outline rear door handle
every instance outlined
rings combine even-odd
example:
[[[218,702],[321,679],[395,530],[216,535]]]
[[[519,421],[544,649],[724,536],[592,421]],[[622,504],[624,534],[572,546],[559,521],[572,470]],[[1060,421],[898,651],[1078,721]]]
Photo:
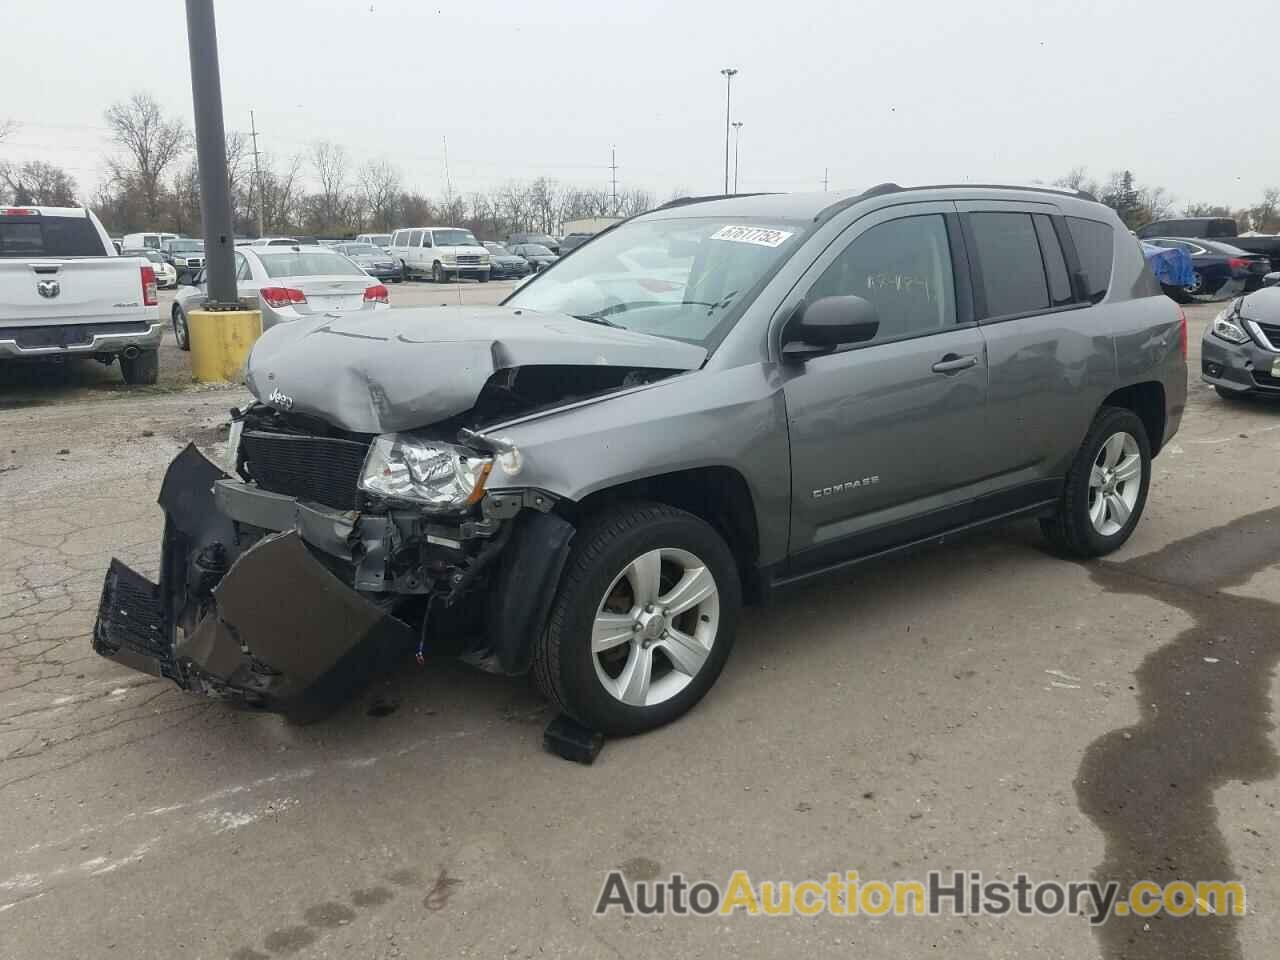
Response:
[[[977,357],[973,355],[963,356],[952,353],[948,353],[939,361],[933,364],[931,368],[933,372],[946,374],[958,372],[972,367],[977,364]]]

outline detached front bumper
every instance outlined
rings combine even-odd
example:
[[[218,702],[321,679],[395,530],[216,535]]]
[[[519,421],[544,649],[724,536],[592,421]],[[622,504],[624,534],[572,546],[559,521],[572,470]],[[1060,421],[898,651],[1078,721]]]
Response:
[[[551,497],[530,494],[531,510],[516,490],[487,495],[483,512],[443,523],[412,510],[361,513],[308,502],[230,478],[190,445],[169,465],[158,500],[166,515],[158,584],[113,558],[108,571],[93,636],[94,651],[134,669],[172,679],[183,689],[220,695],[234,694],[283,712],[338,703],[350,696],[389,655],[410,649],[415,641],[456,646],[484,669],[516,675],[529,669],[533,640],[545,622],[574,531],[572,525],[549,510]],[[421,612],[434,606],[436,614],[423,621]]]
[[[415,639],[415,630],[344,583],[304,543],[298,528],[253,535],[216,507],[215,485],[230,479],[190,445],[170,464],[159,499],[166,517],[158,585],[113,558],[107,574],[93,636],[93,650],[134,669],[169,678],[185,689],[217,694],[236,693],[266,707],[286,711],[302,703],[341,702],[369,673],[381,650],[407,646]]]

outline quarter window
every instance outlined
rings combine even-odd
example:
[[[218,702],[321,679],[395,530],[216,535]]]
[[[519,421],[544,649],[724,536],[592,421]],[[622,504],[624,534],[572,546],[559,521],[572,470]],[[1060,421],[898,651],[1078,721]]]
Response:
[[[1050,304],[1044,266],[1032,216],[1025,213],[973,213],[968,216],[980,264],[986,301],[986,316],[991,317],[1026,313],[1049,308]]]
[[[1105,297],[1111,280],[1114,240],[1114,229],[1107,223],[1068,216],[1067,221],[1081,265],[1086,277],[1090,302],[1097,303]]]
[[[956,323],[955,293],[947,231],[942,215],[928,215],[894,220],[874,226],[854,239],[809,290],[809,302],[826,297],[856,295],[870,301],[877,309],[881,323],[874,341],[890,340],[942,330]]]
[[[237,272],[236,276],[238,281],[247,281],[251,279],[250,271],[247,260],[242,254],[236,252],[235,257],[237,265]]]

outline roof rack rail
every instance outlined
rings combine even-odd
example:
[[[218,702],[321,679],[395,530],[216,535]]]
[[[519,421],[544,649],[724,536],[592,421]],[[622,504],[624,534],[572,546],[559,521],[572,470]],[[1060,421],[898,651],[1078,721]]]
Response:
[[[698,196],[689,196],[674,198],[654,208],[656,210],[670,209],[697,203],[757,196],[774,195],[775,192],[753,192],[749,193],[726,194]]]
[[[871,197],[900,192],[943,189],[1011,189],[1071,196],[1097,203],[1097,198],[1087,191],[1049,185],[983,184],[974,183],[954,184],[924,184],[905,188],[893,182],[886,182],[876,185],[856,195],[839,200],[820,211],[814,218],[815,223],[830,217],[856,203]]]

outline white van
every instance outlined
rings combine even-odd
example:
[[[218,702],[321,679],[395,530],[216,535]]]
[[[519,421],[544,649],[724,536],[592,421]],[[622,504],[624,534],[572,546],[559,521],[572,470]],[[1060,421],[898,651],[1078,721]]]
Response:
[[[156,232],[152,233],[134,233],[125,235],[121,240],[121,249],[149,249],[159,251],[163,249],[165,241],[179,238],[177,233]]]
[[[433,281],[442,283],[451,279],[470,277],[482,282],[488,282],[491,267],[489,254],[469,230],[451,227],[404,228],[395,231],[391,238],[390,253],[401,264],[405,278],[430,277]]]

